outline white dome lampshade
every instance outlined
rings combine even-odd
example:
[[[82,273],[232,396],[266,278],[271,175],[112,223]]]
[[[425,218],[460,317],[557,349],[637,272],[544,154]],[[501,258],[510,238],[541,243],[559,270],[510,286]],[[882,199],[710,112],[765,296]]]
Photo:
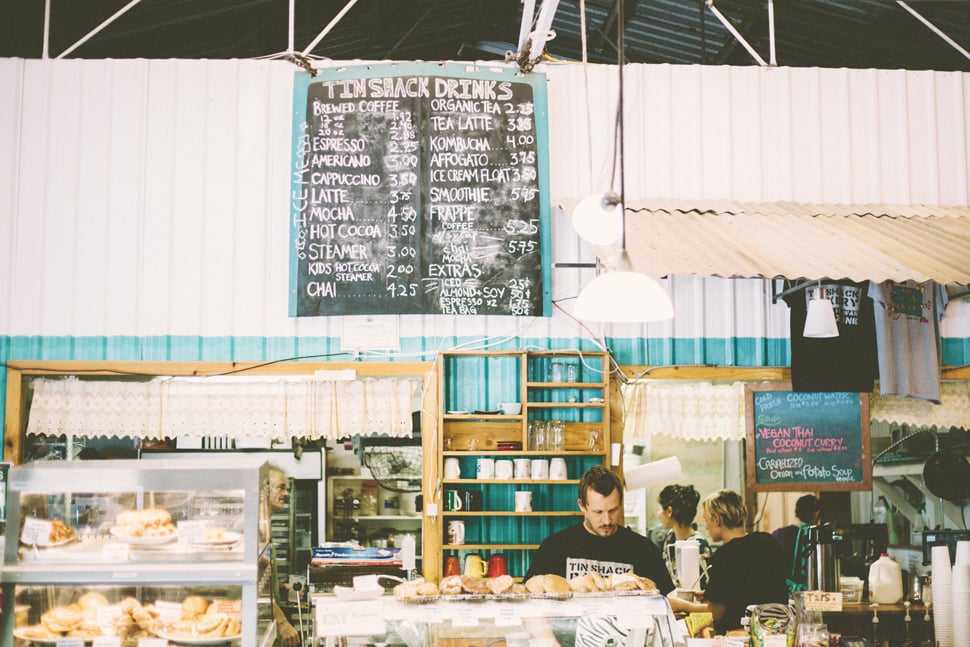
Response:
[[[648,275],[638,272],[622,270],[605,272],[595,278],[583,288],[576,301],[572,315],[581,320],[615,323],[636,323],[668,320],[673,318],[673,306],[668,294],[660,284]]]
[[[826,296],[824,289],[819,288],[810,300],[808,306],[803,334],[807,338],[828,338],[837,337],[839,333],[832,303]]]
[[[608,246],[620,241],[623,234],[623,205],[618,195],[611,193],[599,193],[587,197],[577,204],[573,211],[573,225],[578,235],[584,240],[596,246]]]

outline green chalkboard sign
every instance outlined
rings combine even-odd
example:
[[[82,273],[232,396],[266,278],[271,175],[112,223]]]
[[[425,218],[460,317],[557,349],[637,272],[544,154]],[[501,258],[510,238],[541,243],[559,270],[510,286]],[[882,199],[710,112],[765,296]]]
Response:
[[[869,405],[867,393],[843,392],[792,392],[790,383],[772,382],[746,386],[746,485],[750,491],[818,491],[871,490],[872,466],[870,448]]]

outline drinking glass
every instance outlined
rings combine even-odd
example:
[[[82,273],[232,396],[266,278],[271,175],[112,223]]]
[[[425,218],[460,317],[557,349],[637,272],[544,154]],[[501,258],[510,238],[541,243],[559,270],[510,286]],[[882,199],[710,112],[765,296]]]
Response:
[[[552,451],[563,451],[565,446],[565,423],[561,420],[550,421],[551,437],[547,439],[547,448]]]

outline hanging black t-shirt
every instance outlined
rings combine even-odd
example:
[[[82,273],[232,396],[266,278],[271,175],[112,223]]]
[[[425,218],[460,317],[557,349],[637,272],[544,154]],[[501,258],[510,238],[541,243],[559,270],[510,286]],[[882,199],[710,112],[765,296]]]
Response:
[[[836,338],[805,338],[803,334],[809,300],[814,287],[788,294],[784,298],[790,309],[791,369],[792,391],[813,392],[871,392],[878,373],[878,362],[872,299],[868,295],[867,283],[843,282],[821,283],[832,303],[839,332]]]

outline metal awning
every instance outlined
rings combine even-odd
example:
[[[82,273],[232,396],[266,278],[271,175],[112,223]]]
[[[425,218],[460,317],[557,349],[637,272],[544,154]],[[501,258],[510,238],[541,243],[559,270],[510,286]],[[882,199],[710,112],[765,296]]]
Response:
[[[970,207],[949,207],[914,205],[827,205],[786,202],[752,203],[661,199],[629,201],[626,209],[626,246],[635,270],[655,275],[693,275],[733,278],[841,279],[882,281],[886,280],[970,284]],[[563,208],[572,211],[564,201]]]

